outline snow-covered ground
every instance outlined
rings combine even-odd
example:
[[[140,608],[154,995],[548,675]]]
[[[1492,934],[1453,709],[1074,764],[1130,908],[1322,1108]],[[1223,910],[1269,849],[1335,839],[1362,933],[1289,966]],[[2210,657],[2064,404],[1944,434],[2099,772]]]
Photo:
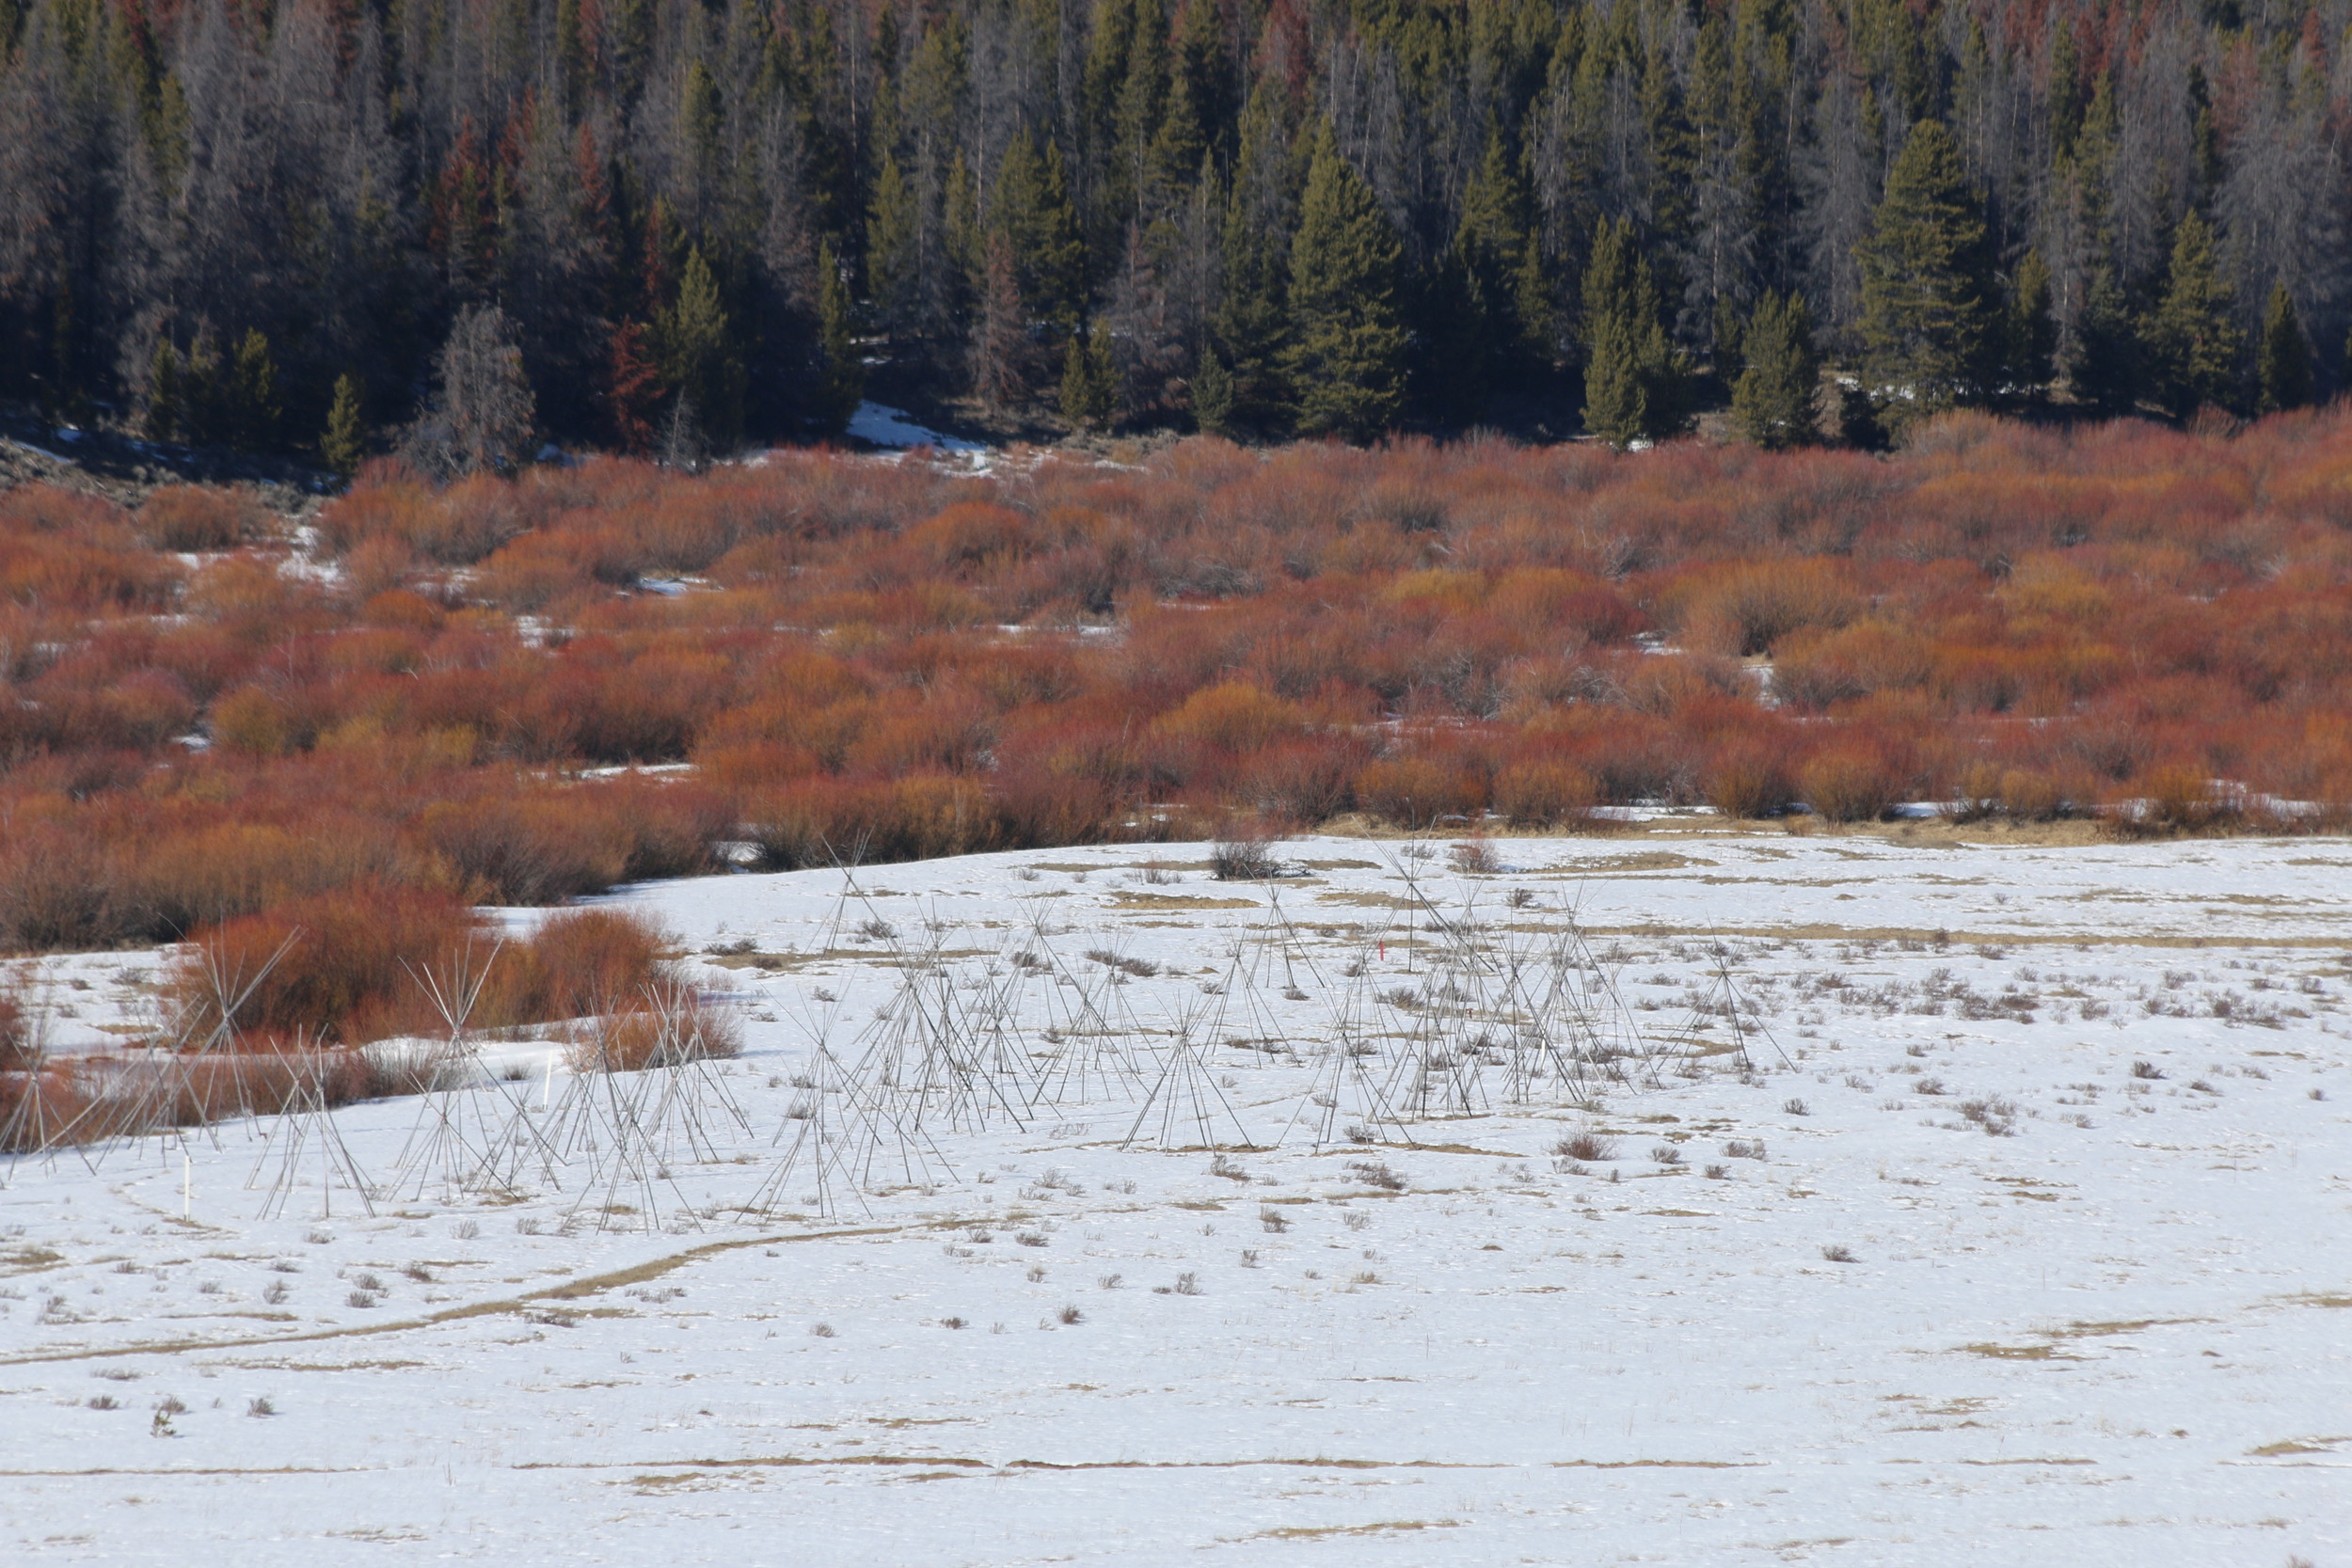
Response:
[[[943,453],[978,452],[986,450],[977,444],[920,425],[900,409],[868,401],[861,403],[848,424],[848,435],[881,448],[929,448]]]
[[[1125,847],[645,886],[626,895],[660,911],[740,1007],[748,1050],[736,1063],[599,1084],[555,1075],[195,1138],[18,1163],[0,1199],[0,1547],[16,1561],[310,1563],[421,1559],[918,1565],[1053,1562],[2251,1564],[2352,1560],[2352,846],[2313,840],[2028,848],[1713,830],[1497,844],[1490,875],[1338,838],[1279,846],[1292,875],[1270,884],[1211,881],[1200,846]],[[100,1038],[154,959],[104,955],[54,966],[78,1027]],[[502,1179],[445,1184],[495,1134]],[[634,1117],[644,1163],[628,1170],[613,1131]]]

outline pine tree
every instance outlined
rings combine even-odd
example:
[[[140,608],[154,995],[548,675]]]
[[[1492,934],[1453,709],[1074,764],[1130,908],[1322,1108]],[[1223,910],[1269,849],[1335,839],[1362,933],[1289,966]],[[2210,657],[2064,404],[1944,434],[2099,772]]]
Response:
[[[819,346],[823,360],[822,378],[814,404],[816,422],[826,435],[837,435],[846,428],[864,397],[865,372],[853,338],[850,293],[830,242],[821,243],[818,253]]]
[[[1085,246],[1058,149],[1050,146],[1041,156],[1026,129],[1015,135],[1000,160],[990,198],[989,228],[1009,237],[1021,293],[1033,316],[1064,333],[1074,329],[1084,292]]]
[[[2129,411],[2148,389],[2144,383],[2144,357],[2130,302],[2110,267],[2101,266],[2091,274],[2075,327],[2075,348],[2071,374],[2072,391],[2078,402],[2104,412],[2116,413]]]
[[[2071,155],[2084,120],[2080,55],[2070,20],[2060,18],[2050,53],[2046,94],[2051,142],[2055,160],[2062,161]]]
[[[718,83],[707,64],[698,59],[689,67],[679,110],[679,135],[694,170],[706,174],[712,172],[717,162],[723,121],[721,99]]]
[[[183,421],[181,359],[169,338],[159,339],[151,362],[145,423],[149,438],[159,441],[171,441],[179,438]]]
[[[326,425],[318,442],[322,459],[332,472],[348,479],[357,471],[365,454],[365,437],[359,381],[347,372],[338,377],[334,387]]]
[[[1283,123],[1284,99],[1276,88],[1262,82],[1252,92],[1242,120],[1239,150],[1220,230],[1221,294],[1210,317],[1215,349],[1232,383],[1222,427],[1227,433],[1278,435],[1286,431],[1294,413],[1281,368],[1293,324],[1286,298],[1289,272],[1289,240],[1295,211],[1295,159]]]
[[[2315,389],[2311,350],[2291,297],[2283,283],[2274,283],[2265,312],[2261,341],[2259,372],[2260,395],[2259,411],[2265,414],[2307,406],[2313,401]]]
[[[2242,334],[2231,318],[2231,293],[2221,277],[2210,226],[2192,209],[2176,228],[2165,291],[2148,323],[2146,336],[2162,402],[2178,417],[2185,417],[2204,404],[2226,407],[2234,404],[2238,368],[2243,349]]]
[[[872,185],[866,227],[866,266],[871,296],[888,325],[901,325],[912,320],[920,280],[916,277],[918,216],[915,195],[895,155],[886,154]]]
[[[2058,329],[2052,313],[2052,293],[2049,271],[2038,250],[2028,250],[2019,262],[2010,281],[2004,322],[2004,356],[2006,375],[2011,388],[2028,395],[2046,386],[2052,378]]]
[[[1102,334],[1081,330],[1069,339],[1058,396],[1061,413],[1074,427],[1097,430],[1107,425],[1117,403],[1117,375],[1107,341]]]
[[[972,348],[974,392],[989,409],[1001,412],[1020,403],[1027,394],[1025,311],[1009,238],[1000,230],[987,238],[979,309],[973,330]]]
[[[200,330],[192,341],[178,373],[178,437],[189,445],[214,445],[229,440],[228,399],[218,351],[209,330]]]
[[[278,398],[276,363],[266,338],[258,328],[248,328],[239,342],[231,363],[227,391],[227,436],[231,444],[245,451],[263,451],[277,445],[282,414]]]
[[[1686,424],[1690,368],[1665,337],[1658,282],[1629,219],[1603,221],[1583,280],[1585,370],[1584,424],[1588,432],[1620,447],[1676,434]]]
[[[691,399],[702,431],[722,448],[732,448],[740,434],[745,371],[734,349],[728,317],[721,299],[717,279],[698,245],[691,251],[680,277],[676,303],[660,321],[664,377],[681,397]]]
[[[1233,379],[1214,347],[1203,347],[1200,354],[1198,369],[1190,387],[1190,404],[1196,421],[1202,430],[1222,436],[1234,434],[1232,420],[1234,398]]]
[[[1732,411],[1735,421],[1745,436],[1766,450],[1779,450],[1812,440],[1818,433],[1817,399],[1820,391],[1820,360],[1814,345],[1810,315],[1801,296],[1765,293],[1741,337],[1747,364],[1734,389]]]
[[[1365,439],[1391,426],[1402,408],[1406,335],[1396,300],[1402,246],[1369,188],[1340,154],[1327,119],[1318,127],[1292,250],[1289,298],[1295,333],[1283,365],[1296,391],[1299,428],[1303,432]]]
[[[1983,200],[1967,173],[1954,141],[1940,120],[1923,119],[1915,124],[1890,174],[1870,236],[1860,249],[1862,328],[1870,378],[1899,421],[1982,398],[1987,389],[1998,343],[1995,302]]]
[[[1645,374],[1645,337],[1629,319],[1614,314],[1597,317],[1587,325],[1583,420],[1587,432],[1621,448],[1648,437],[1655,422],[1651,401],[1651,378]]]
[[[1458,418],[1474,414],[1494,388],[1521,381],[1544,357],[1549,331],[1548,297],[1532,228],[1531,203],[1523,179],[1506,151],[1499,128],[1490,128],[1486,153],[1464,197],[1462,214],[1441,273],[1449,320],[1436,336],[1450,404]]]
[[[977,301],[986,269],[986,238],[979,218],[977,183],[962,153],[959,150],[952,159],[946,180],[943,234],[947,260],[970,285],[967,294]]]

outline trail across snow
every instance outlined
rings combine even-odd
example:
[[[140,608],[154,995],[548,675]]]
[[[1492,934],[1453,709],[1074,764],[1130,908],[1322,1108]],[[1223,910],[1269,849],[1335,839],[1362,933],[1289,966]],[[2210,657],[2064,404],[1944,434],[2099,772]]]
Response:
[[[746,1055],[675,1085],[700,1118],[639,1181],[590,1183],[582,1155],[499,1190],[390,1179],[419,1130],[420,1101],[382,1101],[334,1114],[347,1171],[268,1121],[8,1166],[0,1217],[0,1553],[24,1562],[639,1561],[821,1564],[1392,1563],[2345,1564],[2352,1545],[2352,847],[2318,839],[2034,849],[1736,833],[1497,841],[1491,875],[1341,838],[1279,845],[1292,874],[1269,884],[1212,881],[1200,846],[1113,847],[637,887],[742,1011]],[[1695,1045],[1656,1066],[1518,1085],[1470,1052],[1471,1114],[1408,1117],[1393,1064],[1432,1028],[1509,1027],[1444,955],[1540,951],[1573,918],[1633,1024]],[[1009,996],[1005,1103],[914,1138],[835,1116],[844,1164],[785,1163],[829,1085],[814,1047],[849,1065],[925,1006],[976,1018]],[[87,1044],[136,1006],[143,958],[104,954],[53,965]],[[476,1125],[566,1097],[562,1073],[468,1092]],[[1173,1123],[1150,1108],[1180,1039],[1199,1046]]]

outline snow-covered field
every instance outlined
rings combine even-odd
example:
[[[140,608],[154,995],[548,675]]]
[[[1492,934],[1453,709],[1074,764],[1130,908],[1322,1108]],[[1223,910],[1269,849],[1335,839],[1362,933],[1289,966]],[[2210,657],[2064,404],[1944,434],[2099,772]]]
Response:
[[[1614,839],[1499,840],[1491,875],[1339,838],[1279,845],[1291,875],[1273,884],[1211,881],[1197,845],[1041,851],[838,873],[726,878],[640,888],[743,1013],[745,1056],[616,1088],[513,1063],[521,1081],[204,1136],[18,1163],[0,1199],[0,1544],[12,1561],[312,1563],[406,1560],[927,1565],[1054,1562],[2238,1564],[2352,1564],[2352,850],[2311,840],[2031,848],[1732,832],[1697,823]],[[154,958],[108,954],[56,966],[94,1039]],[[503,1180],[449,1184],[498,1135]]]

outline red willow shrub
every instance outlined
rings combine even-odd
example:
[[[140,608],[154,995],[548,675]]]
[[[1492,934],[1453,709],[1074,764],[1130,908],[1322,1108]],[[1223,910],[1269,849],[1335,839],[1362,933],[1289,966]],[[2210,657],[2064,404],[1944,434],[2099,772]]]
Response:
[[[2023,820],[2124,808],[2170,831],[2230,831],[2265,815],[2201,806],[2177,779],[2228,780],[2224,800],[2291,800],[2274,820],[2324,827],[2352,807],[2352,412],[2275,417],[2228,439],[2131,423],[2053,431],[1966,415],[1931,423],[1892,457],[1675,444],[1640,455],[1479,441],[1248,451],[1203,437],[1120,467],[1044,453],[985,476],[810,451],[690,475],[608,458],[438,488],[381,464],[314,518],[329,561],[295,562],[293,532],[239,495],[174,485],[135,510],[37,485],[0,494],[0,949],[169,941],[350,889],[462,903],[562,901],[632,879],[713,870],[729,842],[784,866],[1174,832],[1240,812],[1299,826],[1359,811],[1416,827],[1495,814],[1525,826],[1584,826],[1595,808],[1642,800],[1864,819],[1906,798]]]
[[[243,1051],[315,1050],[390,1037],[443,1035],[449,1022],[437,1007],[434,988],[453,996],[464,974],[483,977],[469,1027],[491,1028],[644,1010],[666,984],[660,958],[669,939],[640,912],[586,907],[548,917],[526,940],[501,941],[461,898],[406,889],[363,886],[296,900],[199,932],[170,961],[163,981],[167,1039],[187,1045],[227,1042]]]

